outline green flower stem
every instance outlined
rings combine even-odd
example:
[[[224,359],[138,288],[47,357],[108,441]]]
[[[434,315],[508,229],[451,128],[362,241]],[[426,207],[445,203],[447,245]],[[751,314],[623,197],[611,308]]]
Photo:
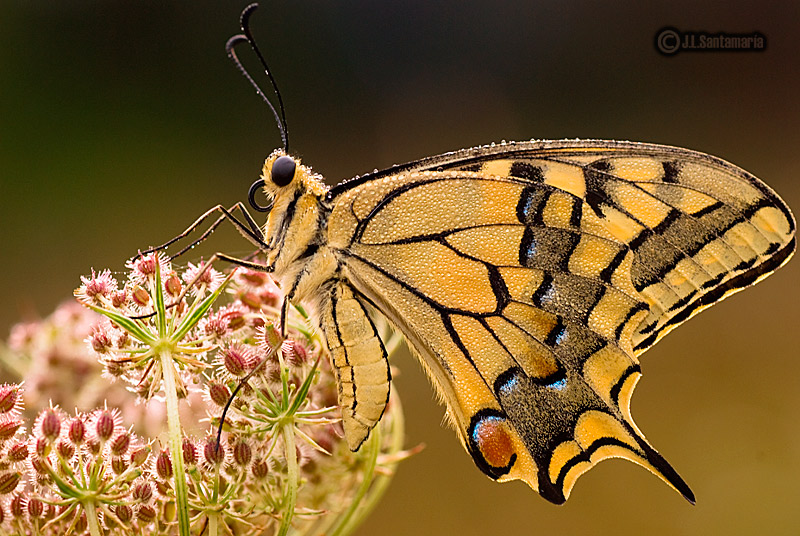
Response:
[[[356,515],[347,526],[345,534],[349,534],[367,518],[382,498],[392,479],[399,459],[382,466],[389,472],[375,476],[368,494],[362,502],[361,506]],[[393,457],[402,451],[405,438],[405,428],[404,415],[399,396],[395,390],[391,403],[395,405],[392,412],[391,442],[388,454]]]
[[[369,439],[364,446],[366,450],[366,456],[362,483],[352,500],[347,510],[338,516],[338,521],[334,527],[330,532],[331,535],[338,536],[349,534],[354,527],[351,523],[353,516],[361,505],[362,501],[371,487],[376,464],[381,445],[381,427],[378,425],[371,430]]]
[[[208,527],[208,536],[218,536],[219,526],[219,517],[220,517],[218,513],[211,513],[208,517],[209,522]]]
[[[93,499],[90,499],[83,503],[83,504],[87,518],[88,524],[89,529],[91,536],[102,536],[102,533],[100,529],[97,514],[96,507],[95,503]]]
[[[288,423],[283,425],[282,430],[283,440],[287,465],[287,485],[284,516],[279,532],[279,536],[285,536],[291,527],[291,522],[294,515],[297,497],[298,488],[299,472],[295,442],[293,423]]]
[[[208,536],[218,536],[220,516],[219,511],[210,511],[208,514]],[[213,480],[213,488],[209,502],[219,505],[220,504],[220,468],[217,466]],[[220,444],[218,448],[223,448]]]
[[[189,536],[189,519],[188,496],[182,446],[182,431],[179,414],[179,403],[177,393],[176,372],[171,353],[163,348],[159,353],[162,369],[166,402],[169,438],[168,444],[171,457],[174,479],[174,487],[179,530],[180,536]]]
[[[156,319],[159,337],[162,338],[166,335],[166,308],[162,289],[160,267],[161,269],[161,264],[158,258],[155,258],[155,263],[154,284],[151,285],[151,294],[153,295],[156,314]],[[150,283],[154,283],[152,279]]]

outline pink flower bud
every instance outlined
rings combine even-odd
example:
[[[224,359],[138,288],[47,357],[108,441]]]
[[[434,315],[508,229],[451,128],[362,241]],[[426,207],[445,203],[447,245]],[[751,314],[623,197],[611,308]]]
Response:
[[[155,274],[157,259],[157,255],[154,253],[146,256],[141,256],[133,262],[133,268],[134,272],[138,272],[138,274],[146,278]]]
[[[49,460],[45,457],[33,457],[31,460],[31,466],[37,474],[42,475],[48,475],[50,467]]]
[[[275,323],[271,323],[264,326],[264,342],[267,347],[273,349],[279,348],[283,341],[279,327]]]
[[[252,464],[251,469],[253,477],[257,480],[262,480],[266,478],[270,470],[269,465],[267,461],[263,459],[258,459]]]
[[[61,428],[61,420],[56,410],[52,408],[43,410],[39,417],[39,431],[44,437],[51,441],[59,436]]]
[[[218,382],[210,382],[208,389],[209,396],[214,403],[215,404],[220,407],[224,407],[227,403],[230,397],[230,392],[228,388],[224,385]]]
[[[124,455],[127,451],[130,445],[131,437],[129,432],[124,431],[119,434],[111,441],[110,446],[111,453],[116,456],[120,456]]]
[[[206,335],[220,337],[224,336],[228,330],[228,323],[227,319],[219,315],[214,315],[209,317],[203,328]]]
[[[8,452],[8,457],[10,462],[15,463],[22,462],[28,458],[29,452],[27,444],[23,443],[17,443],[10,448]]]
[[[123,473],[127,469],[128,465],[124,457],[113,456],[111,462],[111,466],[114,473],[118,475]]]
[[[277,306],[280,300],[281,296],[280,292],[273,284],[261,290],[259,294],[259,298],[264,306]]]
[[[75,452],[75,447],[70,443],[66,441],[61,440],[56,443],[56,451],[61,459],[68,460],[72,458]]]
[[[217,443],[216,438],[208,438],[204,447],[204,458],[210,465],[215,466],[219,465],[225,460],[225,452],[223,446]]]
[[[260,272],[254,270],[244,269],[246,270],[241,270],[238,274],[239,277],[249,284],[253,286],[261,286],[267,282],[268,276],[266,273]]]
[[[132,297],[135,304],[143,307],[147,305],[150,300],[150,296],[148,292],[142,286],[138,286],[134,289]]]
[[[13,384],[4,384],[0,386],[0,413],[7,413],[13,410],[17,407],[17,403],[20,397],[20,386]]]
[[[229,329],[232,331],[236,330],[245,326],[247,322],[245,318],[246,311],[240,307],[232,306],[224,310],[224,316],[227,320]]]
[[[85,433],[86,431],[84,422],[79,418],[77,417],[72,419],[69,426],[68,435],[70,441],[77,446],[82,444],[85,438]]]
[[[31,518],[38,518],[42,516],[44,512],[44,504],[39,500],[32,496],[27,502],[27,510]]]
[[[103,441],[109,440],[112,436],[116,427],[115,419],[111,412],[107,410],[101,410],[96,418],[95,427],[95,432],[98,438]]]
[[[93,272],[91,278],[81,277],[82,285],[78,293],[97,303],[101,302],[100,298],[108,296],[117,289],[117,282],[111,275],[110,270],[105,270],[98,275]]]
[[[21,479],[21,474],[16,472],[11,473],[7,473],[0,475],[0,495],[6,495],[14,491],[19,483]]]
[[[150,451],[151,450],[149,446],[145,446],[138,449],[132,452],[130,456],[131,463],[135,466],[138,467],[145,463],[149,457]]]
[[[304,347],[295,341],[291,340],[287,340],[282,343],[281,350],[288,361],[288,362],[294,366],[301,366],[307,362],[307,353]]]
[[[195,446],[193,442],[188,438],[184,438],[182,444],[183,459],[185,464],[191,466],[197,464],[197,451]]]
[[[252,353],[241,344],[234,343],[227,347],[223,352],[223,362],[226,369],[233,377],[243,377],[251,369],[254,359]]]
[[[0,420],[0,441],[9,439],[14,436],[18,429],[23,425],[23,421],[16,419],[9,419],[7,420]]]
[[[35,442],[34,452],[40,457],[44,457],[48,455],[50,451],[50,442],[44,438],[38,438]]]
[[[242,441],[235,444],[233,450],[233,459],[236,464],[245,468],[252,459],[252,450],[250,446]]]
[[[86,441],[86,445],[90,452],[95,456],[99,455],[101,450],[102,446],[101,442],[96,438],[90,438]]]
[[[120,521],[126,524],[130,522],[133,517],[133,510],[130,506],[123,504],[114,507],[114,512]]]
[[[255,292],[249,291],[251,292],[245,292],[238,296],[240,302],[249,308],[256,311],[260,309],[262,305],[258,294]]]
[[[106,353],[112,344],[111,339],[106,331],[100,327],[96,327],[90,336],[90,343],[93,350],[98,353]]]
[[[175,298],[181,294],[182,290],[182,285],[177,275],[173,273],[165,282],[165,288],[168,294]]]
[[[155,468],[157,473],[159,477],[165,480],[171,478],[173,473],[172,470],[171,460],[167,451],[161,451],[158,456],[156,460]]]
[[[25,504],[26,502],[22,495],[16,494],[11,500],[9,504],[9,509],[12,516],[19,519],[25,517]]]
[[[129,297],[128,293],[126,289],[122,289],[112,293],[111,300],[113,307],[118,309],[124,307],[128,303]]]
[[[153,493],[151,485],[147,482],[141,482],[135,486],[134,490],[132,495],[134,500],[138,502],[145,502],[149,501],[153,497]]]
[[[138,510],[137,514],[137,518],[143,525],[147,525],[151,523],[155,520],[156,516],[156,511],[152,506],[148,505],[141,505]]]

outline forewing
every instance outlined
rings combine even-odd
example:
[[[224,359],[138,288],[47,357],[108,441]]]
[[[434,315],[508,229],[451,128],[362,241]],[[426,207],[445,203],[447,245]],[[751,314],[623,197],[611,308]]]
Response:
[[[600,460],[614,456],[625,457],[652,470],[691,500],[691,491],[664,459],[649,446],[630,418],[629,399],[640,373],[637,356],[690,315],[770,273],[789,258],[794,248],[794,220],[784,203],[757,178],[719,159],[681,149],[623,142],[564,141],[509,144],[465,150],[376,173],[335,187],[330,194],[329,244],[341,252],[346,278],[400,328],[436,383],[465,446],[484,473],[499,480],[523,479],[552,502],[564,502],[578,476]]]

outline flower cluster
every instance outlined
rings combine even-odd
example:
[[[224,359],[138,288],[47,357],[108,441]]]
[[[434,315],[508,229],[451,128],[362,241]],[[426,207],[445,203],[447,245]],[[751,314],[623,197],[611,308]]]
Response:
[[[280,323],[283,294],[266,274],[240,268],[224,274],[203,263],[178,270],[159,254],[147,254],[129,261],[127,277],[120,283],[108,270],[85,277],[75,293],[85,312],[66,305],[45,321],[15,328],[5,358],[27,383],[0,385],[0,534],[244,534],[346,534],[352,531],[385,489],[395,464],[407,454],[402,449],[403,423],[399,401],[393,396],[383,420],[359,452],[351,453],[342,438],[335,380],[319,335],[309,326],[303,309],[290,308],[284,327]],[[39,414],[28,431],[21,416],[23,393]],[[59,408],[77,407],[73,416]],[[62,357],[46,361],[45,355]]]
[[[58,307],[48,318],[38,322],[19,323],[12,328],[8,343],[9,351],[2,355],[3,366],[17,378],[26,380],[23,398],[27,417],[32,417],[52,404],[87,411],[107,403],[111,406],[120,408],[126,418],[131,421],[139,420],[141,410],[133,404],[123,384],[110,382],[100,376],[103,368],[94,354],[87,347],[86,340],[103,317],[75,302],[68,302]],[[80,384],[80,391],[74,388]]]

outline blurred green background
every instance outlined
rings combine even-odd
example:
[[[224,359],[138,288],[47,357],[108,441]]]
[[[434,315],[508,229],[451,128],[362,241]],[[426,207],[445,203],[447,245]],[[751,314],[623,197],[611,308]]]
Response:
[[[294,151],[333,183],[355,174],[441,152],[504,139],[587,137],[640,140],[684,146],[721,156],[760,176],[796,208],[800,206],[800,74],[800,5],[795,1],[643,4],[578,2],[335,2],[321,1],[265,2],[252,24],[283,91]],[[5,334],[15,321],[48,314],[92,267],[118,270],[137,250],[171,238],[211,204],[241,201],[260,170],[262,159],[280,142],[270,115],[226,58],[222,45],[237,29],[242,3],[74,2],[3,2],[0,6],[0,254],[2,258],[0,328]],[[520,482],[499,485],[477,471],[452,432],[439,427],[443,412],[418,365],[405,354],[394,361],[401,371],[395,382],[406,407],[409,447],[423,441],[428,448],[402,465],[388,495],[359,534],[613,534],[617,535],[800,534],[800,426],[800,362],[797,342],[799,261],[795,261],[765,282],[690,321],[643,357],[643,378],[634,396],[633,413],[646,436],[692,486],[699,500],[694,508],[648,472],[622,460],[604,463],[580,479],[565,507],[551,506]],[[760,32],[767,37],[767,51],[686,53],[664,58],[654,48],[655,33],[664,26],[697,31]],[[230,231],[217,234],[208,248],[236,254],[248,248]]]

